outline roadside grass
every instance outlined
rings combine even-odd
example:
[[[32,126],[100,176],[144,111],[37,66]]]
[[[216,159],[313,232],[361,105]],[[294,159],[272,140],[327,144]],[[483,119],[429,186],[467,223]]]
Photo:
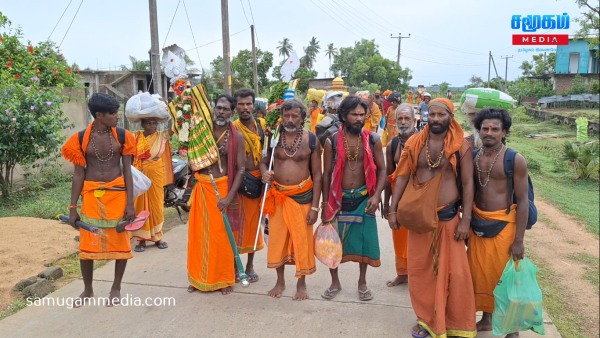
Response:
[[[27,307],[27,302],[22,298],[15,298],[14,302],[8,306],[8,308],[2,311],[0,311],[0,321],[7,317],[8,317]]]
[[[527,255],[536,265],[539,269],[537,276],[538,283],[542,291],[544,308],[547,313],[552,319],[554,324],[563,338],[585,338],[590,337],[581,329],[586,327],[583,324],[583,320],[576,310],[575,305],[569,302],[569,298],[565,291],[559,285],[559,278],[556,274],[544,260],[532,254],[530,250],[527,250]]]
[[[584,117],[591,121],[599,121],[599,109],[579,109],[573,108],[571,109],[542,109],[559,115],[577,117],[583,116]]]
[[[600,280],[599,282],[600,270],[599,266],[600,262],[599,259],[589,254],[585,253],[580,253],[573,255],[569,256],[568,259],[579,262],[584,264],[584,268],[586,271],[583,276],[584,279],[588,281],[595,286],[597,292],[599,292]]]
[[[5,217],[33,217],[47,219],[53,219],[59,214],[63,213],[68,214],[68,205],[70,204],[71,182],[62,182],[53,187],[38,191],[28,191],[18,192],[12,195],[9,199],[5,200],[0,199],[0,218]]]

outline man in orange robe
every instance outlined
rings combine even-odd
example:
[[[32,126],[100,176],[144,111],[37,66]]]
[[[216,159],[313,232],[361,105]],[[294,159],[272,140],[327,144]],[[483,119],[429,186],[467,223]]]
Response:
[[[382,114],[379,107],[375,101],[374,95],[370,94],[368,98],[369,104],[369,108],[365,117],[365,124],[364,128],[369,131],[376,132],[382,118]]]
[[[79,253],[81,269],[84,282],[84,291],[75,301],[76,308],[94,296],[92,284],[94,260],[115,260],[115,278],[110,293],[108,307],[120,303],[121,283],[128,259],[132,258],[129,236],[124,230],[125,225],[135,218],[135,211],[133,197],[133,182],[131,174],[132,157],[127,155],[135,155],[135,139],[130,132],[117,127],[119,116],[118,112],[120,105],[117,100],[107,94],[95,93],[89,101],[88,106],[95,121],[85,130],[70,137],[62,149],[62,156],[75,165],[71,195],[70,216],[70,224],[77,229],[75,222],[79,220],[101,229],[101,234],[96,234],[80,229],[80,240]],[[80,194],[82,196],[81,217],[77,211]],[[122,172],[120,165],[122,160]]]
[[[424,337],[428,334],[435,338],[449,336],[476,337],[474,292],[464,242],[468,236],[473,197],[473,163],[471,150],[463,138],[465,134],[454,117],[454,104],[446,99],[437,99],[430,102],[429,123],[423,131],[408,140],[403,151],[397,168],[393,175],[396,179],[388,221],[392,229],[398,229],[400,224],[408,229],[408,258],[409,290],[412,303],[418,322],[411,332],[414,337]],[[462,206],[463,218],[459,219],[458,210]]]

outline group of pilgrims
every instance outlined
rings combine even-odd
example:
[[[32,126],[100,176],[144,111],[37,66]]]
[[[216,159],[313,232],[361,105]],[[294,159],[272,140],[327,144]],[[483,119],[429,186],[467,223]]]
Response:
[[[285,265],[292,267],[297,281],[294,301],[309,299],[306,276],[316,273],[314,227],[332,224],[339,235],[343,249],[341,263],[356,262],[359,266],[357,299],[368,302],[375,296],[367,284],[367,269],[381,266],[376,212],[387,220],[394,243],[396,275],[386,283],[391,287],[407,282],[417,322],[411,333],[413,337],[475,337],[478,331],[491,331],[494,308],[494,290],[509,259],[519,260],[524,258],[523,240],[527,221],[527,167],[523,157],[518,154],[515,161],[514,192],[519,202],[513,201],[502,159],[506,151],[505,140],[511,126],[511,117],[505,109],[485,108],[476,113],[473,122],[483,145],[474,158],[473,145],[454,117],[454,103],[446,98],[426,99],[416,112],[427,115],[426,125],[418,132],[414,106],[397,98],[386,109],[389,140],[385,145],[376,131],[382,116],[378,95],[367,100],[353,94],[327,108],[327,114],[337,115],[341,123],[340,128],[323,142],[312,131],[303,129],[309,115],[323,113],[315,100],[309,109],[301,99],[294,97],[280,102],[280,141],[272,148],[265,132],[265,120],[254,116],[256,96],[252,90],[240,89],[233,96],[221,94],[212,102],[211,131],[218,153],[216,161],[192,173],[187,256],[189,291],[232,293],[243,271],[251,284],[260,280],[253,261],[255,253],[267,247],[267,268],[276,270],[277,282],[267,294],[278,299],[286,287],[284,275]],[[69,221],[74,227],[77,220],[102,228],[101,236],[80,229],[80,258],[85,289],[78,299],[93,297],[92,278],[94,260],[116,260],[115,279],[109,296],[116,304],[120,298],[121,283],[127,260],[133,257],[130,238],[139,239],[134,251],[143,252],[148,241],[162,249],[169,247],[162,239],[164,185],[168,183],[171,162],[169,140],[177,128],[158,130],[159,123],[152,118],[141,121],[143,130],[118,138],[119,103],[110,95],[95,93],[87,104],[94,120],[81,135],[75,134],[64,145],[62,155],[75,165]],[[141,196],[133,198],[131,165],[152,179],[153,187]],[[142,209],[152,212],[143,228],[135,232],[123,231],[123,220],[131,222]],[[336,269],[330,269],[331,283],[320,296],[325,299],[334,299],[343,289]],[[495,234],[475,233],[471,225],[479,219],[505,225]],[[238,267],[230,244],[228,226],[233,234],[238,253],[247,255],[246,268]],[[268,219],[268,241],[266,247],[261,228],[261,211]],[[476,311],[484,312],[482,319],[476,323]],[[258,194],[241,193],[255,189],[260,186]],[[519,337],[517,332],[506,337]]]

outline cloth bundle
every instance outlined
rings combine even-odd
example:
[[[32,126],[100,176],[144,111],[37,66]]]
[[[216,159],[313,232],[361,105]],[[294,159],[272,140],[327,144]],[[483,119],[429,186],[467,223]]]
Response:
[[[156,94],[151,95],[149,92],[143,92],[145,93],[140,93],[133,96],[127,101],[125,109],[125,114],[130,124],[130,129],[135,130],[142,129],[141,125],[142,119],[152,118],[156,118],[159,125],[158,126],[157,131],[162,131],[166,129],[168,123],[171,118],[167,110],[167,107],[165,103],[159,100],[160,95]]]

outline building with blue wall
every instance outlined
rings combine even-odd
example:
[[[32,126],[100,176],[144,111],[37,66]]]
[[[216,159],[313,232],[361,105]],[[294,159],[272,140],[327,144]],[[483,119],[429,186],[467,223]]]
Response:
[[[591,50],[587,41],[580,39],[576,42],[570,37],[568,45],[557,46],[556,66],[555,68],[556,74],[581,74],[598,73],[598,58],[595,53],[598,48],[598,46]]]

